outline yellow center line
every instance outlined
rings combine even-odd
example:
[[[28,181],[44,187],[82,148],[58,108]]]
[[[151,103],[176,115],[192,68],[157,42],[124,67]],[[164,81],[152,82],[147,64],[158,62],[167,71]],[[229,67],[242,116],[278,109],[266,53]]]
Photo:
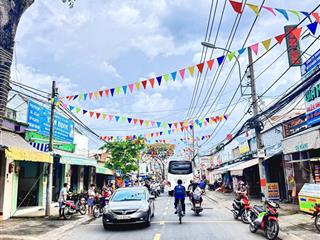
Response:
[[[164,225],[165,223],[165,221],[160,221],[160,223],[159,221],[160,225]]]
[[[156,234],[155,235],[153,239],[154,240],[160,240],[161,239],[161,235],[158,233]]]

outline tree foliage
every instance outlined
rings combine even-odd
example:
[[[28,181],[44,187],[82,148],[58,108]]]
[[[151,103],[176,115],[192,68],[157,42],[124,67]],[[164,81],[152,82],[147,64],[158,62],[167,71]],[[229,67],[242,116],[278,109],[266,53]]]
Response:
[[[148,155],[149,153],[152,157],[156,157],[161,160],[164,160],[170,157],[174,154],[175,150],[175,145],[166,143],[156,143],[148,145]]]
[[[137,138],[139,139],[123,141],[108,142],[103,146],[99,149],[105,150],[111,154],[110,160],[106,163],[106,167],[113,170],[121,170],[122,173],[125,174],[138,170],[138,159],[140,158],[140,154],[144,151],[146,146],[145,142],[143,138]]]

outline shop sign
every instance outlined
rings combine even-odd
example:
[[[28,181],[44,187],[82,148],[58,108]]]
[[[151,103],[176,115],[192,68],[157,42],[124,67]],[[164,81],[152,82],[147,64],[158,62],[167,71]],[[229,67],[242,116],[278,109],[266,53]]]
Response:
[[[307,114],[307,121],[309,126],[311,126],[320,122],[320,81],[319,81],[312,86],[305,92],[305,96],[304,96]]]
[[[28,130],[36,131],[40,134],[45,136],[49,136],[50,131],[50,127],[51,111],[48,109],[34,102],[29,100],[28,105],[27,122],[29,125]],[[60,141],[71,143],[73,143],[74,137],[74,123],[70,120],[58,114],[55,114],[54,121],[54,139]]]
[[[301,76],[306,77],[309,75],[313,74],[316,70],[320,68],[320,49],[314,54],[306,61],[301,65]]]
[[[284,137],[287,137],[296,133],[302,130],[307,128],[308,126],[308,125],[305,113],[301,115],[288,121],[284,123],[283,128],[284,126]]]
[[[266,147],[265,150],[265,156],[268,157],[275,155],[281,152],[282,150],[282,145],[283,144],[280,143],[276,144],[272,146]]]
[[[249,151],[250,153],[250,148],[247,141],[244,142],[243,141],[240,145],[239,143],[239,150],[241,155],[244,154],[248,153]]]
[[[279,200],[280,198],[279,188],[279,184],[277,183],[267,183],[267,187],[268,199],[273,200]]]
[[[286,35],[287,50],[288,54],[289,65],[290,67],[295,66],[299,66],[302,64],[301,57],[299,42],[299,40],[290,32],[293,30],[298,26],[295,25],[289,25],[284,27]]]
[[[232,155],[233,159],[236,159],[240,157],[240,152],[239,147],[235,147],[237,148],[232,149]]]

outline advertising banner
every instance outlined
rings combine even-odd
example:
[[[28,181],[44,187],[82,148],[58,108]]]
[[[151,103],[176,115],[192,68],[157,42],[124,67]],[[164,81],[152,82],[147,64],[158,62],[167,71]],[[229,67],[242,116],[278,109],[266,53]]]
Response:
[[[49,136],[50,132],[50,120],[51,116],[50,115],[51,111],[39,104],[29,100],[28,104],[27,123],[29,124],[28,129],[29,130],[37,131],[36,132],[45,136]],[[54,121],[54,140],[62,141],[63,142],[73,143],[74,137],[74,123],[70,120],[58,114],[55,114]]]
[[[267,189],[268,195],[268,199],[273,200],[279,200],[280,198],[279,187],[278,183],[267,183]]]

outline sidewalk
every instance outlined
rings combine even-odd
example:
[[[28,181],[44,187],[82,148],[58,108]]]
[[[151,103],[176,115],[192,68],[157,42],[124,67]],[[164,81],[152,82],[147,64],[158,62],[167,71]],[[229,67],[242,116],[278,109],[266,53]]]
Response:
[[[13,239],[25,240],[46,239],[46,240],[55,239],[64,232],[72,228],[77,225],[92,220],[91,216],[85,215],[76,214],[72,216],[71,220],[63,220],[59,219],[58,214],[58,207],[52,207],[51,212],[52,216],[48,218],[43,217],[45,212],[42,210],[24,214],[18,217],[14,217],[10,219],[6,220],[0,222],[0,238],[8,240]]]
[[[279,216],[279,221],[280,229],[279,238],[283,240],[288,240],[318,239],[319,235],[314,225],[314,220],[311,215],[300,212],[297,205],[288,204],[284,204],[280,203]],[[206,196],[212,200],[222,205],[231,211],[232,208],[232,203],[235,196],[234,193],[223,193],[211,191],[207,191]],[[263,205],[261,201],[256,199],[251,199],[251,205]]]

